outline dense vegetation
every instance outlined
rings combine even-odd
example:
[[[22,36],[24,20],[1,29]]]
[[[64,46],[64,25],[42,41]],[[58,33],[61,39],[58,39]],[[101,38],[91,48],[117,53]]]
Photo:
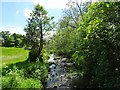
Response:
[[[23,35],[14,33],[12,34],[8,31],[2,31],[3,32],[0,32],[1,39],[0,37],[0,39],[1,43],[0,41],[1,46],[8,47],[23,47],[24,45],[25,40],[25,36]]]
[[[119,41],[120,39],[120,12],[120,3],[118,2],[98,2],[96,3],[88,4],[86,10],[86,12],[81,16],[82,20],[76,22],[80,22],[78,28],[70,27],[66,19],[70,17],[64,18],[60,21],[58,30],[57,34],[53,38],[50,44],[51,44],[52,51],[58,55],[62,55],[70,58],[70,60],[74,63],[76,68],[80,70],[81,74],[81,75],[76,84],[78,84],[78,87],[119,87],[120,77],[119,78],[120,72],[120,45]],[[70,24],[73,21],[69,21]],[[76,16],[72,17],[75,18],[75,17]]]
[[[45,81],[46,78],[48,73],[47,64],[39,62],[40,61],[34,62],[28,62],[26,61],[28,56],[28,50],[25,50],[21,48],[9,48],[1,47],[2,51],[2,77],[0,77],[0,79],[2,82],[2,88],[43,88],[42,82]],[[1,70],[1,66],[0,68]]]
[[[20,44],[19,40],[13,36],[17,36],[19,38],[17,34],[11,35],[9,37],[13,37],[14,44],[11,44],[12,40],[10,43],[4,41],[9,39],[4,39],[3,47],[4,46],[17,46],[26,45],[27,49],[31,50],[30,51],[28,57],[28,59],[24,62],[9,65],[8,67],[4,67],[3,70],[3,76],[2,80],[4,83],[3,82],[3,87],[16,88],[24,87],[25,88],[43,88],[45,84],[48,72],[48,66],[47,62],[48,56],[51,52],[59,56],[70,58],[69,59],[71,63],[72,61],[74,69],[81,73],[75,83],[78,88],[85,87],[89,88],[98,87],[106,88],[111,87],[120,87],[120,31],[120,2],[103,2],[87,3],[79,4],[78,2],[70,1],[68,4],[68,9],[64,10],[64,14],[63,17],[58,23],[56,29],[56,35],[55,35],[50,39],[45,42],[44,37],[44,32],[46,32],[52,29],[53,29],[54,24],[52,21],[53,17],[48,17],[48,13],[47,12],[42,6],[38,5],[36,5],[33,11],[33,13],[31,13],[31,18],[28,18],[28,23],[25,28],[26,35],[24,40],[22,41],[26,40],[25,44]],[[5,38],[9,36],[9,35],[5,36]],[[9,82],[13,82],[9,84],[8,85]]]
[[[12,65],[4,66],[2,68],[2,76],[1,81],[3,82],[2,85],[3,88],[40,88],[40,89],[44,88],[45,83],[47,78],[48,72],[48,64],[46,63],[46,59],[48,59],[48,56],[45,49],[43,49],[43,41],[44,43],[43,36],[44,30],[48,30],[51,29],[50,20],[52,20],[52,18],[49,18],[47,15],[47,11],[45,11],[43,7],[39,5],[36,5],[33,12],[31,15],[32,19],[28,18],[28,25],[25,26],[26,36],[23,36],[19,34],[15,34],[15,33],[11,35],[9,32],[10,31],[2,31],[1,33],[2,37],[1,42],[2,40],[2,46],[5,46],[1,48],[3,53],[2,54],[3,65],[6,64],[10,64]],[[25,51],[21,49],[17,48],[3,48],[6,47],[22,47],[24,46],[26,50],[27,49],[30,50],[29,53],[24,53]],[[28,58],[27,59],[26,54],[28,54]],[[23,61],[25,62],[20,62]],[[16,64],[11,64],[14,63]],[[22,42],[22,46],[21,44]],[[44,58],[44,62],[43,60]],[[19,37],[20,36],[22,37]],[[16,63],[17,62],[19,63]]]

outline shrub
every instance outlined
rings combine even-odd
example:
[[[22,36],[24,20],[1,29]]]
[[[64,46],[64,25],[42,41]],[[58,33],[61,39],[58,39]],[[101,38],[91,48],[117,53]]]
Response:
[[[7,75],[9,76],[4,76],[1,78],[0,78],[2,82],[2,88],[42,88],[42,85],[39,80],[31,78],[27,78],[23,77],[25,78],[18,76],[11,76]]]
[[[4,76],[0,78],[0,79],[2,82],[2,88],[38,88],[42,89],[43,87],[42,83],[43,84],[41,81],[47,77],[47,69],[46,64],[40,63],[41,62],[37,62],[35,63],[28,63],[23,69],[20,65],[20,67],[18,70],[19,65],[18,67],[14,65],[13,66],[10,70],[9,66],[5,68],[7,68],[7,69],[3,69],[4,75]],[[8,71],[6,70],[8,69]]]

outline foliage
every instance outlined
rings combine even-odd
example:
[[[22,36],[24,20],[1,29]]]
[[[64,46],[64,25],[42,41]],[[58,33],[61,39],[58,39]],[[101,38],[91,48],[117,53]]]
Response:
[[[2,41],[2,45],[8,47],[6,46],[11,46],[10,43],[10,37],[9,39],[10,32],[8,31],[2,31],[1,33],[0,31],[0,35],[1,35],[3,40]]]
[[[4,82],[3,85],[5,88],[8,84],[9,87],[15,87],[19,86],[23,87],[44,87],[48,73],[48,64],[46,64],[48,58],[48,54],[53,53],[64,56],[71,59],[70,60],[74,63],[75,68],[81,72],[80,76],[77,79],[77,84],[76,82],[77,87],[93,88],[97,87],[106,88],[116,87],[120,88],[120,41],[120,20],[120,2],[97,2],[88,5],[86,9],[86,3],[85,8],[85,12],[83,9],[79,8],[79,7],[78,3],[74,3],[77,5],[77,9],[76,7],[70,5],[70,7],[67,12],[66,10],[66,15],[59,21],[57,29],[57,34],[53,36],[51,40],[49,40],[44,48],[43,47],[43,32],[46,31],[50,30],[50,22],[52,19],[47,16],[47,13],[42,6],[38,5],[36,6],[34,10],[31,14],[31,18],[28,19],[28,24],[25,29],[26,33],[26,45],[31,48],[29,55],[30,62],[22,62],[14,65],[11,65],[3,69],[2,74],[3,74],[3,78],[2,78]],[[9,32],[6,32],[5,38],[9,37]],[[41,61],[39,60],[44,59],[45,61]],[[18,42],[16,39],[16,44],[18,44]],[[49,47],[47,48],[47,44],[49,44]],[[40,80],[40,84],[37,82]],[[8,82],[11,82],[9,86]],[[28,82],[32,82],[30,83],[28,85]],[[31,62],[32,61],[37,61],[35,62]],[[23,82],[21,85],[21,81]],[[83,10],[83,14],[82,11],[80,10]],[[15,41],[15,36],[14,39]],[[24,85],[25,82],[25,86]]]
[[[42,88],[42,85],[38,79],[30,78],[28,78],[24,77],[24,74],[23,70],[18,70],[17,67],[14,66],[13,69],[14,70],[12,70],[8,73],[6,74],[8,75],[1,77],[3,78],[0,78],[2,82],[2,88]]]
[[[12,38],[15,40],[13,42],[15,47],[23,47],[24,45],[24,40],[25,36],[23,35],[14,33],[14,34],[11,35],[11,39]]]
[[[52,21],[53,17],[48,17],[48,13],[43,7],[38,4],[39,5],[36,5],[30,16],[32,17],[28,18],[27,23],[28,23],[25,28],[24,31],[25,29],[26,35],[26,43],[27,47],[30,47],[31,49],[30,53],[29,54],[29,59],[27,60],[32,61],[38,60],[37,59],[37,58],[42,61],[42,51],[44,43],[43,37],[44,33],[51,30],[52,28]]]
[[[79,22],[83,20],[83,16],[86,12],[87,10],[86,6],[90,4],[92,2],[87,2],[83,3],[79,1],[75,0],[77,1],[73,0],[69,0],[67,4],[65,5],[67,5],[67,9],[64,9],[64,12],[62,20],[60,22],[60,26],[61,28],[60,29],[64,28],[63,27],[67,28],[65,27],[70,27],[72,29],[73,27],[74,31],[76,29],[78,29],[79,23]]]
[[[88,12],[84,13],[82,21],[78,21],[79,25],[78,28],[74,28],[70,27],[68,23],[71,23],[75,21],[72,21],[72,20],[68,22],[69,15],[62,19],[58,24],[58,30],[57,34],[53,37],[51,41],[50,46],[52,48],[53,52],[59,55],[65,55],[70,57],[71,58],[70,60],[74,63],[76,68],[80,70],[82,73],[79,79],[78,79],[80,83],[77,87],[119,87],[120,85],[118,82],[120,82],[120,72],[119,74],[120,66],[120,41],[119,43],[120,37],[120,31],[119,33],[120,27],[120,6],[119,2],[97,2],[96,3],[92,3],[92,4],[87,6],[87,11]]]
[[[4,31],[0,32],[0,34],[2,38],[1,37],[2,45],[2,46],[7,47],[23,47],[24,45],[24,35],[14,33],[12,34],[8,31]]]
[[[25,69],[25,76],[28,77],[36,78],[40,80],[42,80],[42,79],[47,77],[48,72],[47,71],[47,67],[46,66],[48,65],[37,61],[36,62],[32,64],[31,63],[29,67]]]
[[[48,73],[47,64],[46,64],[39,62],[30,63],[26,62],[18,62],[20,63],[12,64],[10,65],[5,67],[4,69],[3,67],[2,74],[4,76],[0,79],[3,81],[2,84],[3,88],[38,88],[42,89],[43,87],[43,85],[46,81],[47,75]]]
[[[65,57],[71,58],[75,51],[77,51],[78,48],[79,50],[79,44],[81,41],[81,37],[80,39],[78,30],[79,22],[81,22],[86,11],[87,10],[86,7],[89,3],[83,3],[83,4],[76,1],[71,0],[67,3],[68,9],[65,9],[63,14],[64,14],[60,21],[58,22],[57,33],[52,39],[53,40],[49,41],[49,47],[51,51],[58,55],[61,55]]]
[[[34,62],[30,63],[32,62],[26,62],[28,50],[26,51],[20,48],[11,48],[1,47],[3,51],[3,56],[5,57],[7,57],[2,59],[5,64],[4,67],[2,64],[2,77],[0,79],[1,79],[3,88],[38,88],[42,89],[43,87],[43,85],[46,81],[48,73],[48,67],[47,63],[43,63],[38,61]],[[22,62],[22,58],[17,58],[17,56],[21,55],[24,54],[23,56],[25,57]],[[16,58],[13,57],[13,55],[15,56],[16,54]],[[26,53],[26,58],[25,56]],[[11,57],[13,58],[10,58]]]
[[[74,36],[76,35],[76,31],[67,29],[63,30],[65,31],[57,31],[59,32],[55,35],[57,36],[54,36],[50,42],[49,46],[50,44],[50,48],[52,48],[53,52],[57,54],[58,55],[62,55],[62,56],[70,58],[70,56],[73,50],[74,52],[75,48],[72,47],[75,47],[75,43],[77,42],[73,41],[72,41],[75,37]]]
[[[119,35],[120,35],[119,31],[120,27],[120,23],[118,20],[120,19],[119,14],[119,6],[120,8],[119,2],[112,2],[104,3],[100,2],[98,3],[94,3],[90,6],[88,7],[88,11],[84,16],[84,21],[80,23],[79,32],[81,33],[79,37],[83,37],[82,33],[84,33],[84,37],[81,42],[79,51],[78,52],[79,54],[76,53],[76,51],[73,55],[73,58],[76,58],[76,61],[78,61],[76,65],[77,65],[81,64],[81,61],[78,60],[82,58],[80,57],[84,57],[84,63],[82,63],[82,67],[84,73],[82,79],[84,79],[80,82],[82,82],[82,86],[87,87],[119,87],[120,85],[118,82],[120,81],[119,76],[120,75],[119,70],[120,64],[118,64],[120,59],[120,55],[119,46],[120,48],[119,39]]]
[[[51,54],[48,46],[49,45],[45,45],[45,46],[42,51],[43,55],[43,57],[44,63],[48,63],[49,55]],[[48,42],[47,41],[47,43],[48,43]]]

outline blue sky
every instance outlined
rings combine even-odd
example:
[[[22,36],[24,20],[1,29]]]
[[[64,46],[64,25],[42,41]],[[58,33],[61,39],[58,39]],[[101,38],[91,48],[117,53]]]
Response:
[[[35,5],[38,4],[42,5],[48,12],[49,17],[50,16],[54,16],[54,21],[56,22],[61,18],[63,14],[62,15],[62,10],[67,7],[66,4],[70,0],[0,0],[0,31],[10,31],[12,33],[16,33],[25,34],[24,30],[23,30],[25,26],[27,23],[27,21],[26,21],[29,16],[29,13],[33,10]],[[82,2],[86,1],[90,1],[88,0],[82,0]],[[79,2],[81,2],[81,0],[77,0]],[[76,1],[76,0],[72,0],[75,1]]]
[[[8,3],[5,2],[3,3],[2,4],[2,16],[3,20],[2,18],[2,24],[5,25],[10,25],[8,24],[12,25],[16,25],[23,26],[27,23],[26,22],[27,17],[25,17],[24,12],[25,9],[32,10],[33,10],[34,6],[31,2],[20,2],[22,3],[14,2],[6,2]],[[45,9],[47,10],[49,15],[52,16],[56,17],[53,19],[56,21],[58,21],[59,20],[62,14],[62,10],[60,9],[55,9],[57,8],[53,9]]]
[[[27,18],[24,16],[24,9],[27,8],[32,9],[33,5],[31,3],[27,3],[21,2],[22,3],[14,2],[6,2],[8,3],[5,2],[3,3],[2,4],[2,24],[3,26],[10,25],[19,26],[23,27],[25,25],[26,21]]]
[[[56,22],[61,18],[62,14],[62,9],[66,8],[65,7],[65,5],[67,1],[65,2],[65,0],[57,1],[59,0],[29,0],[29,2],[27,1],[28,2],[24,2],[21,0],[15,0],[17,1],[10,0],[12,1],[8,0],[3,0],[5,1],[0,2],[0,19],[2,19],[2,22],[0,24],[0,31],[6,31],[6,30],[11,32],[12,33],[16,33],[25,34],[25,32],[23,30],[25,26],[27,23],[27,21],[26,21],[29,16],[29,14],[31,11],[32,10],[33,10],[35,5],[39,3],[40,4],[48,11],[49,16],[54,16],[54,21]],[[53,3],[54,2],[56,3]]]

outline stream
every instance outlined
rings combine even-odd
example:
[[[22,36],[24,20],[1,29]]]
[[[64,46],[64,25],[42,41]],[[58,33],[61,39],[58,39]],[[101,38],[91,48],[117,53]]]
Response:
[[[65,67],[66,66],[71,66],[72,64],[67,62],[67,58],[62,58],[61,60],[58,56],[57,58],[53,53],[51,56],[50,54],[50,57],[48,61],[49,65],[49,71],[48,78],[46,86],[46,88],[70,88],[70,84],[71,80],[70,82],[71,78],[68,78],[67,75],[67,71]]]

